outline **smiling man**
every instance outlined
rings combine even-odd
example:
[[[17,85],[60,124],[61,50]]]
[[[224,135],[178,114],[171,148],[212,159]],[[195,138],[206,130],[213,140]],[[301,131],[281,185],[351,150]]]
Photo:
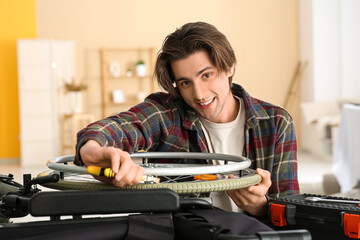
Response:
[[[235,99],[230,90],[229,78],[233,76],[234,66],[231,67],[228,72],[218,72],[217,68],[212,63],[206,51],[202,50],[199,50],[186,58],[171,62],[171,68],[173,72],[176,85],[182,97],[187,104],[189,106],[194,109],[199,116],[212,122],[217,123],[225,123],[233,121],[239,113],[239,102]]]
[[[158,55],[154,73],[159,83],[166,92],[160,92],[149,95],[143,102],[126,111],[94,123],[79,132],[75,163],[79,165],[95,165],[103,167],[111,167],[116,174],[113,180],[98,178],[117,186],[132,185],[140,181],[144,171],[130,159],[129,154],[140,150],[151,151],[162,151],[213,152],[245,156],[251,159],[253,168],[262,176],[262,180],[258,185],[247,188],[212,194],[215,206],[232,211],[245,211],[257,217],[262,217],[266,213],[267,196],[275,196],[297,194],[299,190],[297,178],[296,141],[293,120],[285,109],[273,105],[251,97],[241,86],[231,82],[235,72],[236,58],[233,50],[226,37],[213,26],[202,22],[186,24],[167,36]]]

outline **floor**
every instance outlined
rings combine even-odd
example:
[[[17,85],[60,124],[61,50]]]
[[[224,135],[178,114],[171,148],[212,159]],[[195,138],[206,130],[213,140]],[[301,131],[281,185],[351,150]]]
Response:
[[[332,171],[332,159],[329,155],[328,157],[314,155],[308,152],[300,151],[298,153],[298,177],[300,188],[300,192],[303,193],[324,194],[323,183],[323,178],[324,174],[331,173]]]

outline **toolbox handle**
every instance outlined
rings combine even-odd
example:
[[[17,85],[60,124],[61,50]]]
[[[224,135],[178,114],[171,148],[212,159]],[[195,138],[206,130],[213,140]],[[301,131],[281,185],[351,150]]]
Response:
[[[344,213],[343,216],[343,220],[344,234],[350,238],[356,239],[360,239],[360,215],[356,214]]]
[[[219,234],[217,238],[217,240],[272,240],[277,239],[298,240],[312,240],[311,235],[309,231],[304,229],[299,229],[297,230],[291,230],[275,231],[259,232],[255,234],[257,235],[249,235],[243,236],[245,235],[238,236],[240,235]]]

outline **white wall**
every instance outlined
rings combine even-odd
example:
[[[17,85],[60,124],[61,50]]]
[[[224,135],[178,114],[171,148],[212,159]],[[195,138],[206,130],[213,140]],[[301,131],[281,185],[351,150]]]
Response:
[[[301,102],[336,102],[351,98],[360,98],[360,1],[356,0],[299,0],[300,46],[300,57],[302,61],[307,60],[309,64],[301,82]],[[323,153],[323,132],[317,130],[302,119],[302,148],[318,153]]]
[[[314,0],[313,3],[313,66],[314,71],[313,76],[314,92],[313,101],[333,101],[339,99],[340,95],[339,86],[340,88],[340,77],[339,73],[340,69],[340,65],[339,52],[340,48],[339,41],[341,37],[339,33],[339,0]]]
[[[356,0],[299,0],[300,22],[300,59],[309,61],[309,68],[307,69],[302,82],[302,93],[301,98],[302,102],[313,101],[335,101],[345,98],[353,98],[360,97],[360,1]]]
[[[300,53],[299,53],[301,61],[308,61],[308,65],[306,70],[304,73],[301,84],[301,101],[313,101],[314,92],[313,79],[313,26],[312,22],[313,22],[312,0],[299,0],[299,39],[300,37],[299,45]]]
[[[340,66],[341,71],[340,74],[341,88],[341,92],[340,96],[345,99],[352,98],[360,98],[360,0],[340,0],[340,34],[341,38],[340,43],[340,57],[341,61]]]

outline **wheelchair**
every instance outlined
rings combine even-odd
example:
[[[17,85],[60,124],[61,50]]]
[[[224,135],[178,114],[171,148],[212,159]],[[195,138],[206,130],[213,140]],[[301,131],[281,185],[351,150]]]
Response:
[[[9,239],[118,239],[224,239],[312,239],[310,234],[306,229],[276,230],[260,221],[245,214],[224,211],[214,207],[207,193],[213,191],[223,191],[251,186],[258,183],[262,178],[252,170],[248,169],[251,160],[222,154],[182,153],[136,153],[130,156],[138,160],[141,165],[145,167],[145,175],[151,177],[134,186],[121,189],[105,184],[93,179],[88,173],[86,168],[72,165],[73,156],[65,156],[53,159],[46,164],[51,170],[41,173],[33,179],[30,174],[25,174],[23,184],[15,183],[11,174],[0,176],[0,238]],[[49,217],[49,220],[19,223],[12,223],[12,218],[20,218],[30,215],[36,217]],[[173,159],[182,163],[168,164],[158,164],[150,163],[152,159],[160,158]],[[203,160],[216,159],[225,163],[221,166],[210,164],[194,164],[194,160]],[[215,174],[216,180],[202,180],[200,176],[207,177]],[[36,187],[39,184],[52,190],[42,191]],[[235,177],[230,179],[225,178],[230,171]],[[160,182],[151,181],[155,178],[161,178]]]

